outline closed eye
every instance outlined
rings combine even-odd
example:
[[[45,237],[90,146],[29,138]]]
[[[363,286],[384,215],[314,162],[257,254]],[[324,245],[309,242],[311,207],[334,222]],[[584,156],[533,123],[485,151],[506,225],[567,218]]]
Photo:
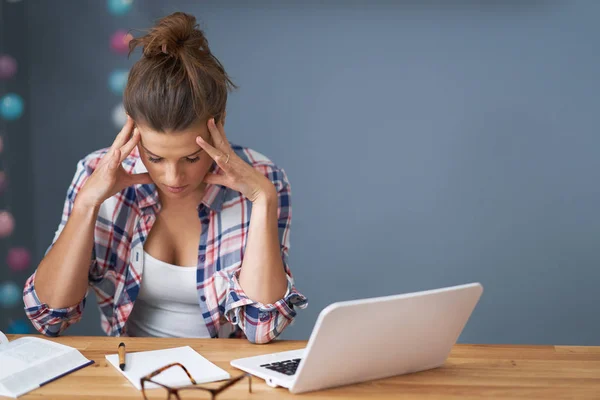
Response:
[[[163,159],[161,158],[156,158],[149,156],[148,155],[148,160],[153,163],[157,163],[161,161]]]
[[[153,163],[158,163],[162,161],[164,159],[160,157],[156,157],[148,156],[148,160]],[[184,157],[185,161],[190,163],[194,163],[198,161],[199,161],[200,157]]]

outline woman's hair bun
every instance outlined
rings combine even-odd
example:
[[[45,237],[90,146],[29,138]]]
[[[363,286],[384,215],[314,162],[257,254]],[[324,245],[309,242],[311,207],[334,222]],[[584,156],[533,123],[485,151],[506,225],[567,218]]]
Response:
[[[150,58],[160,56],[164,56],[177,57],[183,49],[194,52],[206,53],[210,54],[210,50],[203,31],[199,29],[196,18],[192,15],[181,12],[176,12],[160,19],[145,35],[131,40],[129,43],[130,54],[137,46],[143,47],[143,55]]]

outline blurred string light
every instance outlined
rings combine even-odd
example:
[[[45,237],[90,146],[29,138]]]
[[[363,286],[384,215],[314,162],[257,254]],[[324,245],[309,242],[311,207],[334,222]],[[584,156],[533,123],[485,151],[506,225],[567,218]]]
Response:
[[[116,16],[121,16],[127,14],[130,10],[133,4],[133,0],[107,0],[107,6],[110,13]]]
[[[20,247],[14,247],[9,250],[7,257],[6,262],[10,269],[16,272],[27,270],[29,268],[31,261],[31,257],[29,252],[26,248]]]
[[[110,74],[109,79],[109,86],[112,92],[118,95],[122,95],[126,85],[128,77],[129,71],[125,69],[116,69]]]
[[[112,34],[110,38],[110,47],[112,51],[118,54],[127,54],[129,50],[129,41],[134,37],[126,31],[121,29],[119,29]]]
[[[0,98],[0,117],[8,121],[16,120],[22,116],[24,109],[24,103],[22,98],[18,94],[10,93]]]
[[[0,56],[0,79],[10,79],[16,75],[17,69],[17,63],[15,59],[9,55],[4,54]]]
[[[22,288],[12,281],[0,283],[0,307],[6,308],[10,308],[15,306],[21,302],[22,294]]]
[[[0,238],[5,238],[11,235],[14,229],[15,223],[14,219],[12,215],[9,211],[3,210],[0,213]]]
[[[116,128],[120,130],[127,121],[127,115],[125,111],[124,107],[122,103],[121,103],[114,107],[112,114],[112,120],[115,127]]]

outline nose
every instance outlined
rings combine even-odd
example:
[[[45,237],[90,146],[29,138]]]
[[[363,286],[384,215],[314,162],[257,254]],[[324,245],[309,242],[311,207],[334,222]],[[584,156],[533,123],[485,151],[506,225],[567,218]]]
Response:
[[[183,182],[184,180],[179,167],[175,164],[168,163],[166,167],[165,172],[165,184],[169,186],[176,187],[183,186]]]

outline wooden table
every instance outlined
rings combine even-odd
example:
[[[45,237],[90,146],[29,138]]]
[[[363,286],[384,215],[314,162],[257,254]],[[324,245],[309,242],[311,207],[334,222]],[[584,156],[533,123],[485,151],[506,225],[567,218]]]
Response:
[[[301,397],[316,399],[487,399],[510,398],[545,399],[560,398],[583,399],[600,399],[600,347],[485,345],[456,345],[444,366],[433,370],[294,396],[285,388],[271,388],[258,378],[252,379],[253,393],[249,394],[246,385],[239,383],[219,395],[216,400],[239,399],[289,399]],[[275,341],[267,345],[253,345],[242,339],[174,339],[65,336],[51,340],[77,348],[85,357],[95,360],[94,364],[55,381],[20,398],[21,399],[142,399],[142,393],[137,390],[112,366],[107,363],[104,356],[115,353],[119,342],[125,341],[128,352],[142,351],[189,345],[209,360],[236,376],[242,372],[228,365],[231,359],[306,347],[306,341]],[[20,335],[8,335],[10,341]]]

